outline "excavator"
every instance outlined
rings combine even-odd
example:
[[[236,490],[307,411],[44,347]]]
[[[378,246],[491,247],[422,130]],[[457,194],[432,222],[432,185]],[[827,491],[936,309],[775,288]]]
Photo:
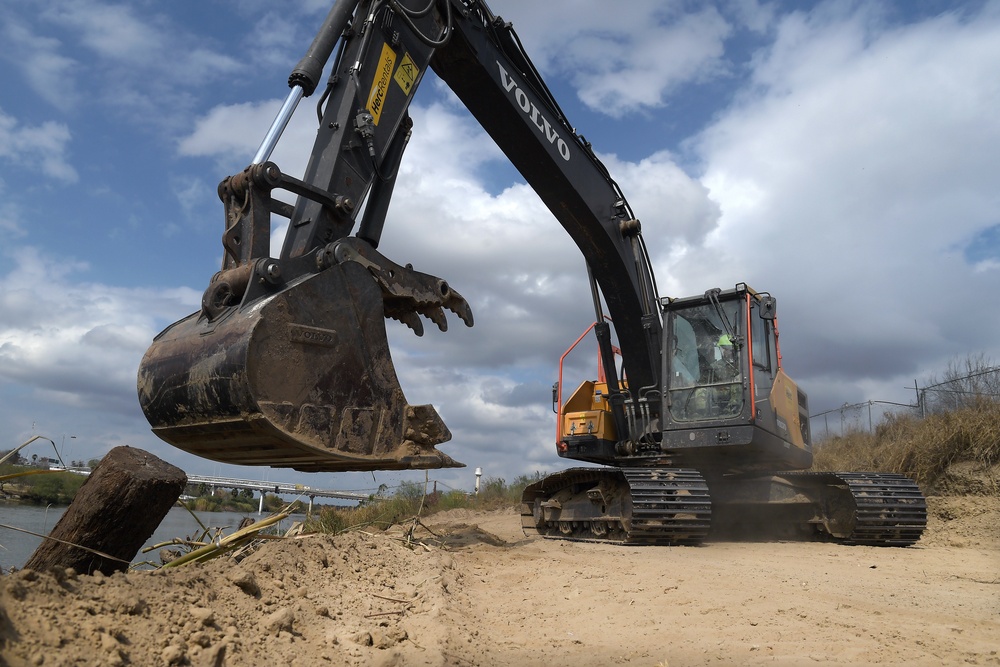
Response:
[[[389,204],[413,125],[407,109],[428,70],[441,79],[476,118],[574,241],[586,262],[593,303],[599,371],[597,380],[584,382],[563,400],[562,378],[552,391],[558,418],[557,455],[590,464],[543,477],[525,489],[520,507],[524,533],[551,538],[633,544],[698,544],[710,536],[818,537],[853,544],[904,546],[917,542],[926,524],[926,502],[914,481],[896,474],[808,472],[812,459],[806,396],[783,371],[774,297],[741,284],[688,298],[660,298],[640,224],[620,188],[584,137],[570,124],[523,48],[515,30],[480,0],[336,0],[314,40],[287,80],[290,90],[248,168],[223,180],[217,189],[225,211],[222,266],[205,288],[200,310],[168,327],[155,338],[138,368],[138,399],[155,435],[182,450],[219,462],[321,471],[429,469],[462,466],[435,447],[452,436],[433,406],[407,404],[392,363],[385,322],[393,318],[422,336],[424,319],[446,331],[446,310],[472,327],[472,307],[448,281],[391,260],[378,251]],[[302,179],[286,174],[269,158],[300,101],[319,90],[316,140]],[[271,218],[289,220],[280,254],[270,256]]]

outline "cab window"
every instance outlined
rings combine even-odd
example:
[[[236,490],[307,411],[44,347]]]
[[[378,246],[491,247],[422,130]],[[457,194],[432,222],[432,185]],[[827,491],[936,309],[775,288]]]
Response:
[[[743,407],[743,371],[738,347],[740,302],[730,301],[721,303],[722,312],[712,304],[698,305],[670,312],[670,330],[673,334],[668,380],[669,408],[672,418],[679,421],[730,418],[740,414]]]
[[[751,313],[751,342],[753,365],[764,370],[770,370],[770,359],[769,328],[766,321],[759,317],[759,310],[755,303]]]

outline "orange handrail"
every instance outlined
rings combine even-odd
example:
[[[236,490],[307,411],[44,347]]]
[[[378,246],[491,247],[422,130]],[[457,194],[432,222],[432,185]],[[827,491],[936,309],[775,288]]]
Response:
[[[561,437],[562,411],[563,364],[565,359],[568,355],[598,323],[594,322],[569,346],[559,359],[557,388],[556,405],[556,412],[557,416],[556,425],[556,442],[557,448]],[[598,349],[598,382],[606,382],[606,376],[602,361],[600,348]],[[621,356],[621,350],[616,346],[612,346],[613,352]],[[609,322],[612,322],[611,318],[606,315],[603,318]]]

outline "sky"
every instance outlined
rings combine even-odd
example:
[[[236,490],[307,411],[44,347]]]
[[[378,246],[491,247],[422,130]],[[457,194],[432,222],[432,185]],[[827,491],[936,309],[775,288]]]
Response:
[[[913,403],[915,391],[955,360],[977,355],[1000,360],[1000,311],[994,291],[1000,269],[1000,2],[725,1],[492,0],[491,9],[512,24],[572,124],[593,144],[640,218],[662,296],[686,296],[743,282],[776,296],[785,369],[809,396],[811,414],[866,401]],[[201,293],[221,264],[223,215],[216,184],[248,164],[286,93],[286,80],[329,8],[326,1],[201,0],[108,2],[101,0],[0,0],[0,421],[0,451],[40,434],[55,441],[66,461],[97,458],[119,444],[143,448],[191,473],[299,482],[318,487],[363,490],[425,479],[425,473],[315,473],[223,465],[186,454],[153,437],[137,403],[135,384],[138,362],[158,331],[199,308]],[[477,325],[468,330],[453,318],[447,334],[430,327],[422,339],[389,321],[392,354],[409,403],[434,403],[454,436],[440,448],[469,467],[428,473],[445,488],[472,489],[475,469],[503,480],[570,467],[555,455],[551,388],[560,355],[591,322],[593,312],[583,259],[570,239],[446,86],[429,73],[410,107],[415,131],[402,165],[380,250],[392,260],[444,278],[471,302]],[[315,132],[314,98],[305,99],[272,158],[287,174],[302,174]],[[570,356],[567,384],[597,372],[593,345]],[[271,252],[277,255],[283,230],[274,226]]]

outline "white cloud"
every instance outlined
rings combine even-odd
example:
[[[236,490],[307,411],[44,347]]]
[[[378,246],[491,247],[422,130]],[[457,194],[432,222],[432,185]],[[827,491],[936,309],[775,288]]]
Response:
[[[657,108],[664,105],[666,97],[681,84],[704,79],[722,72],[725,68],[721,60],[724,50],[723,42],[730,32],[730,26],[715,9],[709,8],[694,14],[682,15],[666,27],[654,22],[639,29],[633,28],[609,33],[606,28],[594,34],[573,41],[557,60],[566,71],[582,70],[572,78],[581,99],[589,106],[613,117],[620,117],[631,111]]]
[[[251,34],[247,37],[247,42],[256,53],[256,57],[262,62],[290,69],[301,54],[303,41],[299,32],[299,23],[283,13],[276,13],[270,5],[266,11],[262,11],[255,14],[260,17],[255,21]]]
[[[128,80],[138,82],[154,73],[157,78],[186,85],[199,84],[239,70],[241,66],[238,60],[228,54],[209,48],[204,39],[197,39],[187,27],[178,25],[165,14],[144,14],[128,4],[111,4],[93,0],[53,6],[42,15],[47,21],[71,30],[81,44],[98,56],[100,61],[115,66],[116,76],[126,76]]]
[[[764,33],[773,25],[777,15],[777,5],[771,1],[762,3],[757,0],[728,0],[725,4],[727,10],[733,14],[740,24],[755,32]]]
[[[5,40],[3,59],[19,72],[22,82],[60,112],[75,113],[74,122],[79,123],[98,105],[106,117],[126,118],[142,128],[172,128],[182,122],[178,114],[188,113],[193,101],[191,92],[203,86],[228,80],[245,68],[238,55],[216,48],[215,35],[206,36],[197,34],[206,28],[177,21],[168,8],[93,0],[73,2],[55,0],[38,3],[7,3],[5,21],[0,31]]]
[[[78,181],[78,174],[68,160],[68,148],[71,138],[69,128],[64,124],[51,121],[45,121],[38,125],[28,126],[19,123],[17,119],[4,113],[0,108],[0,157],[8,160],[19,166],[30,170],[37,169],[47,176],[59,181],[72,183]]]
[[[111,60],[142,62],[165,47],[165,35],[136,14],[135,8],[125,5],[114,5],[91,1],[52,6],[45,13],[46,18],[56,23],[70,27],[78,34],[81,42],[96,53]]]
[[[248,162],[253,153],[253,135],[259,134],[261,139],[280,106],[280,100],[268,100],[263,102],[252,102],[218,106],[213,108],[205,115],[195,121],[193,131],[178,142],[178,151],[181,156],[208,156],[220,158],[228,162]]]
[[[24,72],[23,80],[33,91],[54,106],[60,106],[77,100],[75,81],[74,75],[78,72],[78,63],[71,58],[60,53],[62,46],[59,40],[34,33],[31,28],[14,16],[8,16],[0,30],[5,44],[2,57],[14,66],[20,68]]]
[[[974,270],[978,273],[982,273],[1000,270],[1000,260],[994,259],[979,261],[974,266]]]
[[[27,233],[20,223],[22,215],[19,207],[8,202],[0,204],[0,238],[7,239],[23,237]],[[0,196],[4,195],[2,187],[0,188]]]
[[[200,297],[185,289],[157,293],[147,289],[118,288],[79,281],[76,277],[89,271],[85,263],[52,257],[29,247],[21,247],[8,254],[11,270],[0,278],[0,308],[6,315],[0,326],[0,375],[7,380],[61,393],[68,402],[78,405],[122,406],[135,400],[135,372],[140,358],[159,327],[196,308]]]

